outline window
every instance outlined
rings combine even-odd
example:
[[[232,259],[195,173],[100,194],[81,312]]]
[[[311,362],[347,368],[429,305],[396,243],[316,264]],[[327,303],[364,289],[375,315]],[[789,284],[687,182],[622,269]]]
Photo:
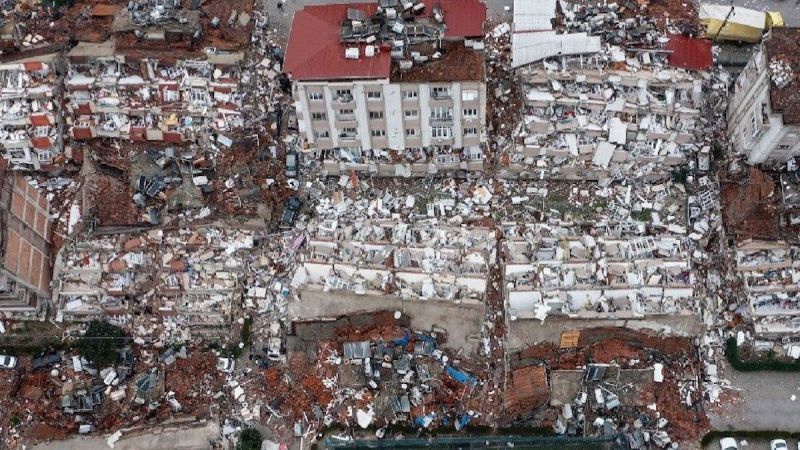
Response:
[[[439,107],[435,107],[431,109],[431,118],[436,119],[452,119],[452,108],[441,106]]]
[[[349,115],[353,115],[354,111],[353,109],[339,109],[338,112],[339,115],[345,116]]]
[[[381,99],[381,92],[379,91],[369,91],[367,94],[368,99],[372,100],[376,100]]]
[[[320,92],[309,92],[308,95],[308,99],[311,101],[319,101],[323,100],[323,94]]]
[[[39,126],[34,129],[34,133],[33,133],[35,137],[48,137],[49,127],[50,126]]]
[[[431,96],[434,98],[444,98],[449,97],[450,93],[449,91],[449,87],[434,87],[432,88],[431,89]]]
[[[189,92],[190,100],[193,105],[210,105],[210,98],[207,90],[203,89],[196,88],[192,88]]]
[[[25,159],[26,156],[24,151],[22,150],[11,150],[7,153],[9,154],[9,158],[13,160],[21,160]]]
[[[370,135],[373,137],[385,137],[386,135],[386,130],[382,129],[378,129],[380,130],[372,130],[370,131]]]
[[[466,118],[476,118],[478,114],[477,109],[475,108],[468,108],[463,110],[463,116]]]
[[[477,134],[477,128],[465,128],[464,131],[464,135],[467,136],[476,136]]]
[[[752,136],[756,136],[758,133],[758,125],[757,114],[753,113],[751,120]]]
[[[311,115],[311,120],[325,120],[326,118],[326,114],[323,112],[312,112]]]
[[[314,131],[314,136],[315,140],[318,139],[325,139],[330,137],[330,135],[329,131],[325,130],[326,131]]]
[[[407,118],[414,118],[418,117],[418,110],[405,110],[404,112],[404,116]]]
[[[788,144],[781,144],[777,146],[778,151],[779,150],[787,150],[791,148],[792,146]]]
[[[338,89],[337,88],[336,93],[337,98],[348,96],[352,96],[351,91],[350,89]]]
[[[431,127],[431,137],[441,139],[450,138],[452,134],[452,131],[450,127]]]
[[[354,137],[358,134],[356,128],[349,127],[345,127],[340,134],[340,137]]]
[[[370,111],[369,114],[369,119],[383,119],[384,117],[384,113],[381,111]]]
[[[406,129],[405,131],[405,135],[408,137],[413,137],[417,136],[417,129]]]
[[[411,90],[413,91],[404,91],[403,94],[404,99],[417,99],[418,97],[418,93],[419,92]]]
[[[48,162],[52,160],[52,152],[49,150],[38,150],[37,152],[38,156],[38,160],[42,162]]]
[[[476,90],[465,90],[463,91],[462,92],[462,101],[474,101],[478,99],[478,91]]]

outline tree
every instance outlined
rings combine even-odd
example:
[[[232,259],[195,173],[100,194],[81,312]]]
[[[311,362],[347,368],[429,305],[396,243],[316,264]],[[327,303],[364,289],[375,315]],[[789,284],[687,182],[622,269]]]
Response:
[[[119,327],[104,321],[99,321],[95,320],[90,322],[86,333],[78,339],[75,347],[81,355],[99,367],[109,366],[118,360],[118,350],[124,346],[126,336],[123,330]]]
[[[254,428],[249,428],[242,431],[240,435],[239,440],[236,446],[236,450],[259,450],[261,447],[262,438],[260,432]]]

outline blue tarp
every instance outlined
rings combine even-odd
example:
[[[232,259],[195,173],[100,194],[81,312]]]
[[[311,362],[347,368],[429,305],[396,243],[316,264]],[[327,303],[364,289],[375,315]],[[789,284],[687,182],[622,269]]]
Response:
[[[477,384],[477,379],[462,371],[454,368],[452,366],[448,366],[446,370],[449,376],[450,376],[455,380],[462,383],[467,384],[474,386]]]
[[[459,418],[458,423],[459,426],[457,427],[459,430],[464,428],[469,422],[471,420],[471,416],[469,414],[465,414]]]
[[[435,413],[429,413],[429,414],[422,416],[417,417],[415,421],[416,425],[423,428],[427,428],[433,421],[435,417]]]
[[[410,340],[410,333],[406,328],[402,331],[404,332],[404,336],[401,338],[394,339],[393,342],[394,345],[402,346],[406,346]]]
[[[435,340],[431,336],[421,333],[415,333],[416,338],[422,341],[429,342],[433,343],[435,347]]]

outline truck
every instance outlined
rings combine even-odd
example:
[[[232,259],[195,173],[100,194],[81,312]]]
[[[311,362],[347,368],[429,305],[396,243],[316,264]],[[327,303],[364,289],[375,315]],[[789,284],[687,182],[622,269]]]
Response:
[[[715,40],[737,41],[751,43],[755,43],[760,41],[764,32],[784,26],[783,16],[778,12],[765,12],[729,5],[700,4],[698,11],[699,22],[705,27],[705,37]]]

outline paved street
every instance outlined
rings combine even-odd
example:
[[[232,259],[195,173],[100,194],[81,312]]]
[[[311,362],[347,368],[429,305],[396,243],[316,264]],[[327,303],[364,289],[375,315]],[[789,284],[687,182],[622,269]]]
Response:
[[[713,428],[719,430],[776,430],[800,432],[800,376],[796,373],[762,372],[755,372],[745,373],[726,368],[722,375],[740,390],[741,401],[728,405],[721,415],[709,414]],[[791,400],[792,395],[796,395],[796,401]]]
[[[137,450],[141,449],[156,450],[200,450],[209,448],[209,439],[219,437],[219,430],[216,424],[210,423],[204,427],[173,431],[166,431],[159,433],[147,433],[129,437],[123,436],[115,445],[115,450]],[[88,438],[76,437],[63,441],[59,441],[33,446],[37,450],[106,450],[110,448],[106,442],[107,435],[102,437],[97,436]]]

